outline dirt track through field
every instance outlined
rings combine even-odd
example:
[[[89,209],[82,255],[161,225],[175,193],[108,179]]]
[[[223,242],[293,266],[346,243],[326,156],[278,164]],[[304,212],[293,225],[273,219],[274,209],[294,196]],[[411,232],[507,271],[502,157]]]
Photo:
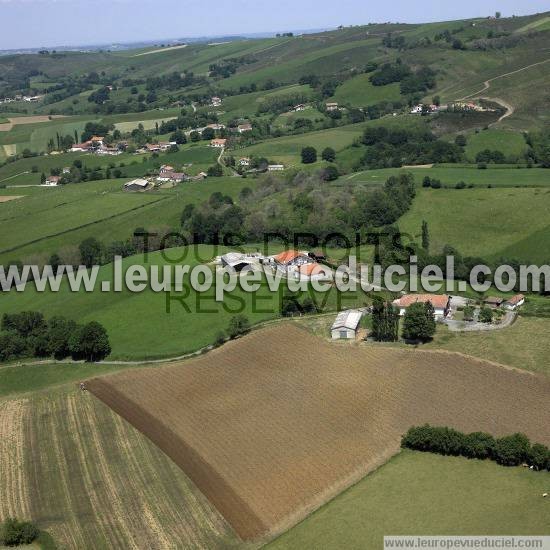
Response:
[[[65,118],[65,115],[36,115],[34,116],[28,116],[16,117],[8,118],[9,122],[0,124],[0,131],[10,131],[13,127],[17,125],[38,123],[47,122],[53,119]]]
[[[451,426],[464,431],[484,430],[497,436],[522,431],[535,441],[550,445],[550,379],[452,353],[428,352],[365,345],[361,346],[330,344],[294,326],[287,324],[256,331],[201,357],[173,366],[127,372],[90,380],[87,385],[93,393],[150,438],[180,466],[244,539],[268,538],[290,527],[383,462],[398,450],[401,435],[413,424],[428,423]]]
[[[503,120],[513,115],[515,111],[515,107],[505,100],[497,97],[490,97],[483,95],[479,95],[489,90],[491,83],[496,80],[508,77],[545,63],[550,62],[550,58],[542,61],[540,61],[510,72],[502,74],[487,80],[483,84],[483,88],[473,93],[460,98],[458,101],[463,101],[469,99],[481,99],[494,102],[500,105],[505,109],[505,113],[499,117],[497,121],[489,125],[494,126]]]

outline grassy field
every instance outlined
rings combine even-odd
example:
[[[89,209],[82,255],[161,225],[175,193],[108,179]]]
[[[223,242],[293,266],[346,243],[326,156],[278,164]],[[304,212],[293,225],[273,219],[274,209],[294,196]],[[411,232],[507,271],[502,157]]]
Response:
[[[467,136],[467,145],[465,149],[466,156],[470,162],[475,162],[476,155],[481,151],[487,149],[500,151],[507,157],[513,155],[522,158],[527,149],[524,137],[520,133],[516,132],[503,130],[489,129],[478,133],[474,133]]]
[[[0,302],[0,313],[30,310],[39,310],[50,316],[58,314],[68,316],[78,321],[95,320],[101,322],[107,328],[113,349],[111,358],[137,360],[161,357],[170,357],[193,351],[213,343],[217,333],[226,329],[233,314],[243,312],[254,323],[279,317],[283,287],[278,291],[271,292],[265,283],[257,293],[247,293],[238,288],[227,295],[223,303],[214,301],[215,288],[200,294],[187,288],[180,292],[154,292],[149,289],[136,294],[125,289],[121,292],[103,293],[100,288],[100,281],[110,281],[112,289],[113,270],[110,264],[99,269],[98,282],[94,292],[71,292],[66,280],[62,284],[59,292],[37,292],[32,285],[23,292],[4,293]],[[192,266],[208,262],[217,255],[229,250],[224,248],[201,245],[195,248],[171,249],[164,257],[160,252],[149,254],[147,261],[140,255],[125,259],[124,266],[139,264],[149,267],[153,265],[161,266],[182,263]],[[336,290],[322,295],[314,295],[320,306],[330,311],[340,307]],[[368,297],[360,292],[346,294],[343,304],[348,307],[369,303]],[[162,332],[163,338],[158,338],[158,331]]]
[[[450,332],[446,327],[440,327],[434,341],[427,345],[430,348],[456,351],[519,368],[550,375],[550,366],[547,359],[550,352],[550,344],[547,337],[550,326],[550,318],[521,317],[510,327],[505,329],[485,332],[467,333]]]
[[[257,331],[188,362],[183,369],[177,365],[116,374],[86,382],[92,392],[149,437],[181,467],[243,538],[252,539],[273,535],[291,526],[389,458],[399,447],[400,437],[411,425],[426,423],[451,426],[464,431],[486,430],[497,436],[522,431],[535,441],[550,443],[550,427],[545,419],[549,412],[550,378],[507,369],[461,355],[327,342],[293,325],[278,325]],[[288,361],[288,349],[315,350],[315,354],[302,355],[295,361]],[[263,361],[267,349],[271,360]]]
[[[233,546],[235,538],[227,524],[177,466],[145,437],[89,394],[72,388],[11,400],[0,400],[0,493],[0,517],[15,516],[33,520],[41,529],[47,529],[62,548],[167,548],[177,540],[185,548],[227,548]]]
[[[498,260],[502,257],[546,263],[549,259],[548,246],[550,239],[550,227],[544,213],[550,208],[550,189],[516,188],[518,189],[465,189],[461,190],[433,189],[420,189],[411,209],[398,221],[401,230],[416,237],[420,234],[422,221],[428,222],[431,239],[431,249],[434,253],[440,251],[445,244],[450,244],[466,255]]]
[[[491,165],[485,170],[480,170],[474,165],[447,165],[436,165],[430,168],[412,166],[404,168],[391,168],[358,172],[344,176],[343,180],[371,184],[383,184],[389,176],[408,171],[414,175],[418,187],[420,187],[425,176],[440,180],[443,186],[454,187],[457,183],[462,181],[475,187],[511,187],[537,187],[550,188],[550,170],[542,169],[520,169],[506,165]]]
[[[236,197],[243,186],[254,187],[255,182],[250,179],[225,178],[221,177],[183,184],[173,189],[142,193],[127,193],[122,191],[122,185],[130,178],[124,179],[88,182],[56,188],[17,188],[2,190],[2,195],[25,195],[16,201],[0,204],[0,227],[5,231],[0,254],[0,262],[6,262],[32,257],[47,260],[54,252],[72,255],[71,250],[86,238],[93,237],[107,244],[115,240],[127,240],[137,227],[146,227],[150,229],[165,227],[179,228],[181,213],[186,204],[205,201],[215,190]],[[41,223],[28,223],[31,218]],[[17,228],[17,232],[8,231],[8,228]]]
[[[161,195],[141,193],[126,193],[122,191],[123,180],[104,180],[106,181],[84,183],[60,188],[35,188],[26,196],[18,200],[2,204],[0,212],[0,230],[7,237],[3,239],[0,254],[16,253],[32,244],[41,243],[39,249],[44,253],[43,241],[69,233],[80,228],[119,216],[166,198]],[[19,194],[27,188],[17,188]],[[32,223],[28,222],[32,217]]]
[[[400,87],[399,82],[384,86],[373,86],[369,79],[371,74],[360,74],[348,80],[338,87],[332,99],[333,100],[343,104],[349,104],[355,107],[364,107],[383,102],[395,102],[401,100]]]
[[[300,548],[323,548],[327,550],[377,548],[382,548],[384,535],[545,535],[547,531],[548,503],[540,496],[547,491],[550,483],[550,473],[535,473],[522,468],[506,468],[493,463],[407,451],[403,451],[388,463],[340,495],[292,529],[267,546],[267,550],[280,550]]]
[[[392,117],[380,119],[357,124],[352,124],[309,133],[300,135],[285,136],[268,140],[245,148],[236,150],[237,155],[260,155],[272,160],[278,161],[288,166],[300,166],[300,151],[305,146],[312,146],[317,149],[319,156],[323,148],[331,147],[338,153],[352,145],[362,134],[366,126],[412,127],[420,123],[417,118],[412,117],[402,118],[397,120]]]

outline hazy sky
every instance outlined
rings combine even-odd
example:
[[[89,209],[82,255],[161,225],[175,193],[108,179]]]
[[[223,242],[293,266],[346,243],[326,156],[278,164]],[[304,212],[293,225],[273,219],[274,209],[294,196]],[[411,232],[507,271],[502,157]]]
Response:
[[[412,22],[433,21],[485,16],[500,10],[504,16],[530,14],[550,9],[549,0],[523,0],[520,4],[515,0],[463,0],[454,3],[447,0],[415,2],[411,0],[396,0],[385,2],[360,0],[0,0],[0,49],[47,46],[97,44],[184,37],[279,31],[299,29],[333,28],[341,24],[345,25],[387,21]]]

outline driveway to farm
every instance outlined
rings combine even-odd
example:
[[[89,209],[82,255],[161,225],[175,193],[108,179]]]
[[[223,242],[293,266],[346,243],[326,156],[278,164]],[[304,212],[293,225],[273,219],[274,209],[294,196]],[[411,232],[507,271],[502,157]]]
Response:
[[[500,98],[491,97],[479,95],[489,90],[491,83],[496,80],[510,76],[548,62],[550,62],[550,59],[531,64],[521,68],[492,78],[484,81],[483,88],[471,94],[464,96],[456,101],[462,101],[475,98],[491,101],[499,104],[505,108],[506,112],[495,122],[489,125],[493,126],[514,113],[515,109],[510,103]]]
[[[509,327],[515,320],[517,316],[517,312],[507,311],[504,316],[501,322],[498,324],[475,322],[470,322],[451,320],[445,320],[444,322],[448,327],[449,330],[453,332],[473,332],[499,330]]]

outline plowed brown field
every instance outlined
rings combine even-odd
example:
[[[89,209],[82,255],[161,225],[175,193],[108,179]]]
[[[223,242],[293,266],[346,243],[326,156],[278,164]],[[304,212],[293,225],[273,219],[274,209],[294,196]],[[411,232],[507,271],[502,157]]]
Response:
[[[179,465],[228,520],[243,539],[268,537],[284,530],[386,460],[398,450],[401,435],[413,424],[428,423],[451,426],[464,431],[484,430],[497,436],[522,431],[535,441],[550,444],[550,378],[521,372],[453,353],[331,344],[289,324],[257,331],[201,357],[178,365],[122,373],[89,381],[91,391],[150,438]]]

